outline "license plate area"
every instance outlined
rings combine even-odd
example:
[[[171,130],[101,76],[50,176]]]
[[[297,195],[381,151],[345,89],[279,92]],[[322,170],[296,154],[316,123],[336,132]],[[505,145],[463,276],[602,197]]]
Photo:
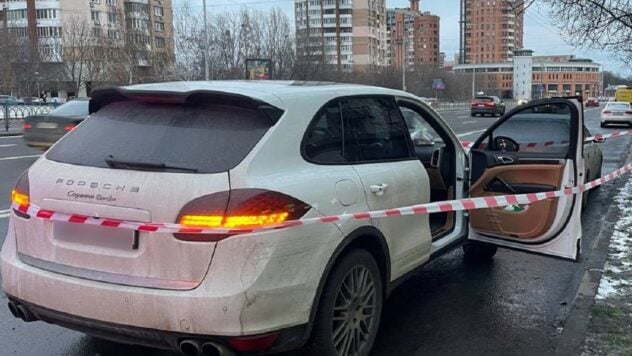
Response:
[[[36,126],[37,128],[46,129],[55,129],[59,126],[58,125],[57,123],[41,122],[39,124],[38,122]]]
[[[130,251],[138,248],[138,237],[136,231],[126,229],[79,224],[55,221],[53,224],[53,235],[55,240],[61,244],[65,244],[84,247],[93,247],[109,249]]]
[[[623,116],[623,113],[621,112],[613,112],[613,115],[616,116]]]

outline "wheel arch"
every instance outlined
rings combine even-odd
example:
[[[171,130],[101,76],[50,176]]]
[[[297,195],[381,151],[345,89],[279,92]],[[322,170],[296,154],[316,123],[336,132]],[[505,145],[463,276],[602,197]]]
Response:
[[[321,298],[324,287],[333,269],[336,265],[346,254],[355,249],[365,249],[373,256],[379,268],[384,287],[384,300],[388,295],[390,291],[389,285],[390,283],[390,255],[387,242],[382,233],[376,228],[372,226],[364,226],[358,228],[346,236],[334,251],[329,260],[320,279],[310,312],[310,316],[303,340],[303,345],[310,339],[314,322]]]

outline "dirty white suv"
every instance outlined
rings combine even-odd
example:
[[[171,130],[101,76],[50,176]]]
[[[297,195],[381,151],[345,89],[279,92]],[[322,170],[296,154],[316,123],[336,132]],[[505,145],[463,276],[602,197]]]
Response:
[[[394,211],[368,220],[364,212],[460,198],[546,192],[584,182],[581,102],[571,98],[529,102],[497,121],[466,153],[453,132],[435,111],[417,97],[401,91],[366,86],[289,82],[209,82],[153,84],[95,90],[90,103],[91,116],[56,144],[20,177],[12,194],[13,209],[1,256],[2,285],[12,314],[27,321],[43,320],[111,340],[177,350],[187,355],[211,355],[247,352],[274,352],[304,347],[320,355],[367,355],[375,339],[385,299],[396,284],[429,261],[463,242],[467,258],[492,258],[497,245],[571,259],[577,258],[581,228],[579,218],[581,196],[566,196],[525,205],[463,211],[440,210],[434,214],[401,215]],[[197,228],[253,229],[274,223],[354,212],[358,218],[240,234],[194,234]],[[147,223],[179,223],[193,230],[176,233],[126,229],[124,224],[81,224],[89,217]],[[68,214],[68,221],[53,221],[27,213],[30,205],[52,212]]]

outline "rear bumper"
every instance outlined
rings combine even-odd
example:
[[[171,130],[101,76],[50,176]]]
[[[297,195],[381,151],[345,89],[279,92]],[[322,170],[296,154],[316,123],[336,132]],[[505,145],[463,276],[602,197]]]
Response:
[[[482,108],[476,107],[472,107],[471,109],[471,113],[474,114],[495,114],[501,112],[502,110],[498,108],[492,108],[486,107]]]
[[[48,148],[51,146],[64,136],[64,134],[57,134],[51,133],[45,134],[35,133],[27,131],[23,131],[23,138],[25,142],[28,146],[37,147]]]
[[[601,119],[601,123],[608,124],[632,124],[632,117],[626,116],[605,116],[607,117],[602,116]]]
[[[179,343],[184,340],[195,340],[201,342],[211,341],[230,350],[228,338],[224,336],[201,335],[135,327],[126,325],[121,325],[83,318],[46,308],[20,300],[8,295],[9,300],[24,306],[39,320],[90,335],[98,338],[120,343],[171,350],[178,350]],[[307,324],[281,330],[275,344],[268,352],[277,352],[290,350],[301,346],[305,339]]]
[[[193,290],[181,291],[134,287],[88,280],[43,270],[25,263],[19,257],[12,219],[0,257],[3,291],[11,298],[30,307],[40,319],[116,341],[166,348],[172,348],[182,336],[206,339],[211,337],[223,341],[222,337],[255,335],[307,325],[319,283],[327,262],[341,238],[338,230],[329,228],[325,234],[327,223],[277,231],[272,239],[262,233],[228,239],[219,244],[207,275],[201,284]],[[301,342],[293,341],[279,347],[287,348]],[[137,330],[128,334],[126,330]],[[290,239],[297,243],[287,243]]]

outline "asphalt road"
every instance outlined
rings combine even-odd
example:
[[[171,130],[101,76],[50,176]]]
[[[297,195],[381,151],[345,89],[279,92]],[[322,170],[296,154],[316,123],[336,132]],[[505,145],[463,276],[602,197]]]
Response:
[[[396,290],[386,303],[382,327],[376,341],[374,355],[537,355],[550,354],[554,351],[582,275],[594,251],[592,247],[610,201],[619,183],[615,182],[605,186],[592,196],[583,217],[582,259],[577,263],[501,249],[492,263],[485,265],[472,265],[464,263],[461,250],[457,250],[438,259]],[[5,306],[7,298],[3,295],[0,299],[0,342],[2,355],[174,355],[164,351],[115,344],[41,322],[25,323],[12,317]],[[0,241],[4,240],[8,223],[6,211],[9,207],[10,190],[17,177],[34,161],[40,152],[25,146],[20,137],[0,137]],[[470,117],[467,111],[441,113],[462,139],[472,140],[497,119],[490,117]],[[629,153],[631,136],[606,141],[601,147],[604,154],[603,174],[619,168]],[[592,133],[616,131],[620,128],[599,129],[599,109],[586,110],[586,124]]]

